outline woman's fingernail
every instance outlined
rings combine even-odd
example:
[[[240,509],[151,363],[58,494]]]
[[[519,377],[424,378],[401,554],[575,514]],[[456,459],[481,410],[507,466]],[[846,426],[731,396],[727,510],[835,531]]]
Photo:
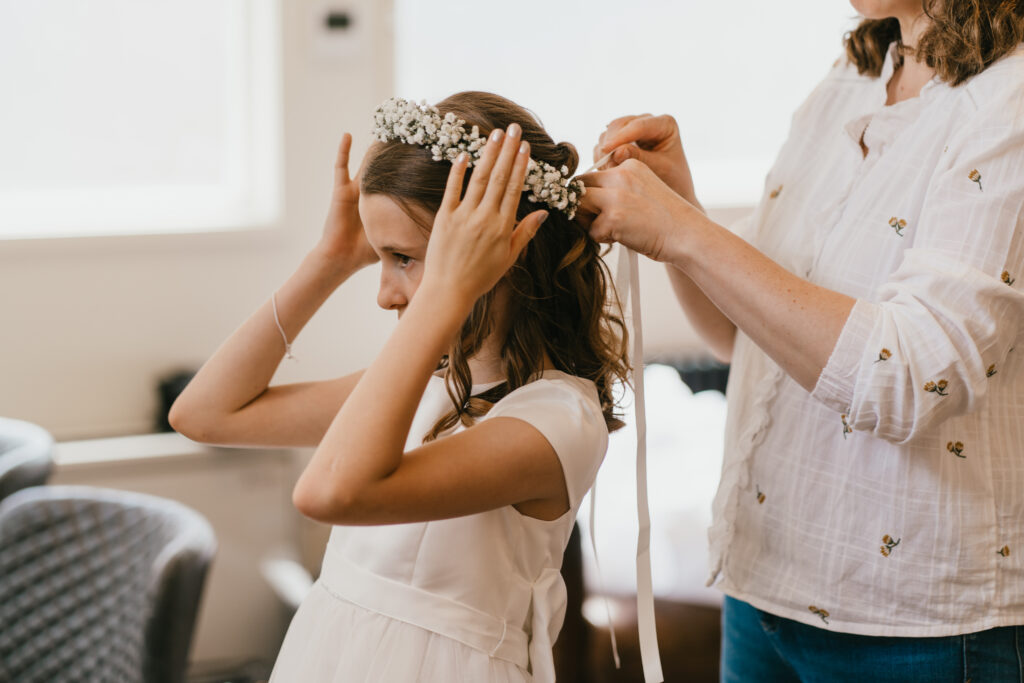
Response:
[[[508,131],[509,135],[514,136],[518,136],[521,132],[521,128],[518,124],[514,123],[509,126]]]
[[[519,149],[519,153],[522,154],[526,154],[529,150],[529,143],[524,141],[520,144]]]
[[[550,215],[548,211],[544,211],[542,215],[540,223],[541,222],[542,223],[548,219],[549,215]]]
[[[491,141],[496,142],[500,140],[503,137],[504,133],[500,128],[496,128],[491,134],[490,137]]]
[[[461,151],[457,158],[457,162],[460,163],[466,163],[468,160],[468,153],[464,151]]]

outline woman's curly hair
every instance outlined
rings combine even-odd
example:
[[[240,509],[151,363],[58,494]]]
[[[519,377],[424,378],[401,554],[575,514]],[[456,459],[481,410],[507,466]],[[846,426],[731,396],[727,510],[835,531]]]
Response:
[[[617,296],[598,243],[590,237],[586,229],[560,211],[554,209],[501,282],[509,289],[505,314],[507,329],[500,353],[507,381],[481,394],[471,396],[472,382],[468,362],[494,330],[495,288],[477,301],[443,362],[447,390],[456,407],[437,422],[425,440],[431,440],[460,423],[469,426],[505,395],[532,380],[543,368],[544,352],[559,371],[594,381],[605,420],[610,432],[624,426],[617,412],[615,384],[626,379],[630,369],[627,351],[627,334]],[[448,161],[434,161],[428,148],[398,142],[376,143],[370,150],[361,178],[362,193],[383,195],[395,200],[411,218],[422,224],[422,210],[434,215],[441,205],[451,165]],[[578,154],[570,143],[555,143],[530,112],[504,97],[484,92],[461,92],[447,98],[436,105],[442,115],[451,112],[478,128],[484,138],[495,128],[507,129],[514,122],[522,127],[522,139],[530,144],[531,156],[559,168],[565,165],[571,174],[578,166]],[[523,195],[517,210],[517,221],[539,208]]]
[[[888,47],[893,41],[899,42],[901,56],[909,54],[924,60],[940,79],[954,86],[961,84],[1016,48],[1024,39],[1024,0],[922,0],[922,11],[932,21],[913,49],[902,45],[899,22],[896,18],[866,19],[844,37],[847,54],[860,73],[879,77]]]

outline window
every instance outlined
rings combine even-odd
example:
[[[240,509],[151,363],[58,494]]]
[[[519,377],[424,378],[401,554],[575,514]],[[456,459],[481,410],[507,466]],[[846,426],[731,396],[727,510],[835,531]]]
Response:
[[[704,2],[581,0],[554,3],[541,0],[525,0],[509,5],[457,0],[395,0],[396,95],[434,102],[457,90],[482,89],[502,94],[535,111],[555,138],[574,143],[581,153],[581,170],[590,165],[592,146],[608,121],[625,114],[670,113],[678,119],[699,196],[706,206],[737,206],[755,204],[762,192],[764,177],[787,134],[791,115],[842,52],[841,35],[854,25],[855,13],[847,3],[804,0],[782,3],[747,0]]]
[[[38,0],[0,4],[0,87],[6,95],[0,119],[0,238],[13,238],[185,231],[249,227],[275,220],[280,204],[277,76],[279,64],[274,0],[180,0],[172,4],[127,0]]]

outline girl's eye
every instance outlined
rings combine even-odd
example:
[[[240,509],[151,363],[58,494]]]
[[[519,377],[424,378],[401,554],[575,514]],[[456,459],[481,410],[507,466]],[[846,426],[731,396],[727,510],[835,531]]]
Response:
[[[395,251],[394,256],[398,262],[400,268],[405,268],[411,263],[412,259],[406,255],[396,252]]]

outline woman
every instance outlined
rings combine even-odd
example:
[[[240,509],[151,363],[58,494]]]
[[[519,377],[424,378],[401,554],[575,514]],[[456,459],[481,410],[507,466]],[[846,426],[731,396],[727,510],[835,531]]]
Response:
[[[570,177],[578,158],[572,146],[554,142],[526,110],[494,94],[470,92],[451,96],[433,108],[393,98],[375,113],[375,137],[356,184],[347,173],[350,136],[340,146],[331,212],[321,241],[278,292],[226,341],[195,377],[171,410],[174,428],[202,442],[254,445],[314,445],[317,449],[294,489],[293,503],[308,517],[334,525],[318,581],[295,615],[275,665],[272,680],[386,683],[553,683],[552,647],[565,611],[565,589],[558,571],[581,499],[592,484],[607,445],[609,431],[620,427],[612,390],[628,371],[624,333],[596,244],[573,218],[581,189]],[[398,312],[398,326],[368,369],[336,380],[270,387],[271,377],[299,330],[351,273],[379,259],[381,263],[380,307]]]
[[[866,19],[846,38],[847,53],[794,116],[791,133],[769,175],[757,211],[732,233],[707,218],[698,203],[675,123],[670,117],[625,117],[609,124],[594,155],[614,152],[611,169],[584,176],[591,233],[601,241],[618,241],[667,265],[679,303],[717,357],[732,362],[725,460],[711,531],[712,580],[724,591],[722,677],[725,681],[907,680],[1022,680],[1024,644],[1024,290],[1024,28],[1024,2],[1004,0],[858,0],[852,4]]]

